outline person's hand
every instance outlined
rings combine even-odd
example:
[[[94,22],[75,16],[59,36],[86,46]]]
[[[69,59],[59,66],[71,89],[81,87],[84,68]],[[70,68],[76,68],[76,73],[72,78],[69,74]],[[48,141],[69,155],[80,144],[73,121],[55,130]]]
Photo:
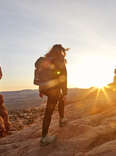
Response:
[[[39,95],[42,99],[44,95],[41,93],[39,93]]]

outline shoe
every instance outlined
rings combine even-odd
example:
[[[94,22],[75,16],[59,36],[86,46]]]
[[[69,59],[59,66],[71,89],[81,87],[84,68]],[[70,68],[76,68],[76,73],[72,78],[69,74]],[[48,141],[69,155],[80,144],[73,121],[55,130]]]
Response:
[[[68,121],[64,118],[61,118],[59,121],[59,125],[60,127],[64,127],[67,122]]]
[[[40,145],[43,146],[45,146],[52,143],[56,140],[56,136],[45,136],[47,137],[42,137],[40,141]]]

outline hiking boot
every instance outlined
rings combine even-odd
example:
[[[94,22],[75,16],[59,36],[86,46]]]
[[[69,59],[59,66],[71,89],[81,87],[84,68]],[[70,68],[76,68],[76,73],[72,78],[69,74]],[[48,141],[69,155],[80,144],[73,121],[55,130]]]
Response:
[[[61,118],[59,121],[59,125],[60,127],[64,127],[67,122],[68,121],[64,118]]]
[[[47,137],[42,137],[40,141],[40,145],[43,146],[45,146],[52,143],[56,140],[56,136],[45,136]]]

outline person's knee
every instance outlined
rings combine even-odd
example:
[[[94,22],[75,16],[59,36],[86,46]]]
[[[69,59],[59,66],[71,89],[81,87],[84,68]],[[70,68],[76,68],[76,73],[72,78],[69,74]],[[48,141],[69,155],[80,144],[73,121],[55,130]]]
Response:
[[[57,100],[52,100],[51,102],[50,100],[47,106],[47,108],[48,112],[53,113],[54,110],[57,102]]]
[[[45,113],[47,117],[51,117],[53,113],[53,109],[54,111],[53,107],[50,107],[46,109],[46,113]]]

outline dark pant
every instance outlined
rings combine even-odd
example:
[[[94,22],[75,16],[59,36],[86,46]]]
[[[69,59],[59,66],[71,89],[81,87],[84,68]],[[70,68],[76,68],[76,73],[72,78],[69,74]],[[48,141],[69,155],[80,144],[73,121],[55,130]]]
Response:
[[[45,137],[47,135],[51,120],[52,115],[55,108],[56,104],[58,104],[58,109],[60,118],[63,118],[64,116],[64,103],[63,96],[59,96],[58,98],[58,96],[56,93],[57,96],[55,96],[49,95],[47,100],[47,104],[44,117],[43,122],[42,133],[42,137]]]

